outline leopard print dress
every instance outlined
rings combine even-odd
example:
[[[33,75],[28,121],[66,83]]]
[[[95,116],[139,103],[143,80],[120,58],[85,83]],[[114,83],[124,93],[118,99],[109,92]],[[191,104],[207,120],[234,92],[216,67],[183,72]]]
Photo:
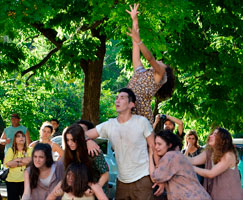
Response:
[[[163,78],[160,82],[161,83],[156,83],[154,79],[154,69],[152,68],[146,69],[139,67],[138,67],[128,84],[128,88],[132,89],[136,96],[136,98],[135,109],[134,114],[141,115],[145,117],[149,120],[152,125],[154,121],[152,112],[152,108],[151,104],[152,98],[156,93],[162,86],[167,81],[167,77],[166,72]]]

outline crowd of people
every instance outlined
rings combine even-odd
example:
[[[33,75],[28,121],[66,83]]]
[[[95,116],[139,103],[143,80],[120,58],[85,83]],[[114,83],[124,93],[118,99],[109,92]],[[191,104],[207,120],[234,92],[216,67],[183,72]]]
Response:
[[[151,102],[153,96],[158,95],[163,99],[171,97],[174,86],[174,78],[172,69],[161,61],[156,60],[140,38],[138,19],[138,4],[134,4],[128,11],[133,21],[132,28],[128,34],[132,38],[133,48],[133,60],[134,74],[127,87],[119,90],[115,102],[117,117],[95,126],[90,121],[80,120],[66,128],[61,133],[58,127],[60,122],[54,118],[49,122],[44,122],[41,127],[39,140],[31,143],[29,132],[24,126],[20,125],[20,115],[15,113],[10,116],[12,125],[4,130],[1,137],[1,143],[5,145],[5,152],[4,165],[10,169],[6,180],[8,199],[13,200],[46,199],[50,200],[59,199],[99,199],[104,200],[108,199],[109,193],[108,181],[109,177],[109,168],[104,158],[103,153],[93,139],[100,137],[109,139],[113,148],[118,168],[115,199],[138,199],[145,200],[150,199],[187,200],[243,200],[243,190],[240,183],[240,175],[237,167],[238,161],[236,151],[233,145],[231,134],[225,128],[217,128],[209,135],[205,150],[198,145],[198,136],[194,130],[185,135],[182,120],[169,115],[157,115],[154,120],[152,113]],[[51,137],[62,134],[63,140],[63,148],[51,141]],[[145,70],[140,58],[140,51],[152,67]],[[57,161],[53,159],[55,153],[59,154]],[[177,123],[179,129],[173,134]],[[183,138],[185,141],[183,150],[182,148]]]

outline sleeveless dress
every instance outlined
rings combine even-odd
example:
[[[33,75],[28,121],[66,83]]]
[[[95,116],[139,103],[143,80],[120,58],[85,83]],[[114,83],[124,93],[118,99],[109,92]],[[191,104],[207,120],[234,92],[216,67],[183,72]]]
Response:
[[[230,168],[226,170],[226,171],[219,175],[211,179],[207,178],[204,178],[204,183],[203,185],[206,190],[211,196],[213,200],[242,200],[243,198],[243,191],[240,180],[240,176],[239,171],[237,166],[233,169]],[[211,160],[212,152],[208,150],[206,150],[206,158],[205,169],[211,169],[213,164],[212,163],[212,158]]]
[[[162,86],[167,81],[167,77],[166,72],[163,78],[160,82],[161,83],[156,83],[154,79],[154,69],[152,68],[146,69],[138,67],[134,74],[130,80],[127,87],[131,89],[134,93],[136,97],[135,110],[133,114],[141,115],[145,117],[149,120],[152,125],[154,121],[152,112],[152,108],[151,104],[152,98],[156,93]]]

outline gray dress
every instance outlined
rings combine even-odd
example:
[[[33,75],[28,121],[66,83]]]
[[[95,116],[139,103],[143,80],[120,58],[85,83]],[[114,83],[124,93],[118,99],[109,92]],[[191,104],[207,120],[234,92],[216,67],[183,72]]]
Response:
[[[237,166],[233,169],[227,169],[226,171],[219,175],[211,179],[208,178],[204,178],[204,187],[206,190],[211,196],[213,200],[243,200],[243,191],[240,180],[240,176],[239,171]],[[211,169],[212,167],[212,161],[211,157],[212,155],[211,151],[207,150],[206,149],[206,153],[207,157],[206,158],[205,169]]]

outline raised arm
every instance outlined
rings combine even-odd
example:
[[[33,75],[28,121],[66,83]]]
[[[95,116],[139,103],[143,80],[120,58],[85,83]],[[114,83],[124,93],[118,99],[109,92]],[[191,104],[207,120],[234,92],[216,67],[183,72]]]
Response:
[[[148,61],[155,71],[155,75],[156,73],[158,76],[158,81],[155,82],[159,82],[163,77],[165,73],[166,66],[163,62],[159,61],[156,61],[154,57],[151,52],[150,52],[142,41],[140,37],[139,30],[133,27],[131,33],[128,33],[128,35],[132,37],[133,41],[139,46],[140,50],[147,61]]]
[[[178,131],[181,136],[183,132],[183,121],[177,118],[172,116],[166,115],[166,118],[174,122],[178,125]]]
[[[7,139],[5,132],[3,131],[2,135],[1,136],[0,144],[5,145],[10,143],[10,139]]]
[[[140,58],[140,51],[139,47],[137,43],[133,41],[133,49],[132,56],[133,66],[134,72],[139,66],[143,66]],[[140,5],[135,3],[133,8],[130,4],[130,11],[128,10],[125,11],[128,13],[129,13],[133,21],[133,25],[132,26],[137,30],[139,30],[138,21],[138,16],[137,16],[139,12],[137,11],[139,6]]]
[[[53,151],[58,153],[59,155],[58,160],[60,160],[60,159],[63,155],[64,151],[63,150],[57,143],[53,143]]]
[[[160,120],[160,114],[157,114],[155,118],[155,120],[153,124],[153,129],[154,131],[156,127]]]

